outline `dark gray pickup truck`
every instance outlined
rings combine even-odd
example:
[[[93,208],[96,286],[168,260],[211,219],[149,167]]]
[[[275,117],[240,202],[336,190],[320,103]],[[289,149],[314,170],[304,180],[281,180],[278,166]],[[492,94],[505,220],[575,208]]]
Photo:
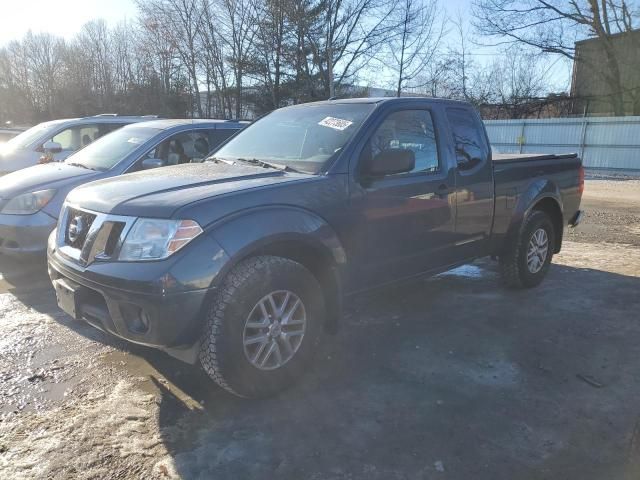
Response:
[[[288,107],[265,116],[222,145],[207,162],[142,172],[88,184],[70,192],[48,247],[49,269],[60,307],[74,317],[133,342],[158,348],[186,361],[201,364],[213,380],[231,392],[246,397],[269,395],[287,386],[305,371],[323,331],[336,331],[344,298],[352,294],[424,274],[435,274],[485,256],[497,256],[505,284],[511,287],[533,287],[540,283],[561,246],[564,226],[578,224],[585,175],[577,155],[493,156],[480,117],[468,103],[420,98],[338,100]]]

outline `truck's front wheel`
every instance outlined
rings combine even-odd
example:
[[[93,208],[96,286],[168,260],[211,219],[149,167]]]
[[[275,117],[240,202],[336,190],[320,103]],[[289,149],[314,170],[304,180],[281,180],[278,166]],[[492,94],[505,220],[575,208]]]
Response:
[[[535,210],[529,215],[522,226],[519,237],[514,245],[507,246],[507,250],[500,258],[500,270],[504,283],[511,288],[530,288],[539,285],[544,278],[549,268],[552,259],[555,242],[555,231],[553,223],[546,213]]]
[[[209,308],[206,328],[202,340],[200,358],[203,368],[216,383],[230,392],[243,397],[261,397],[279,392],[294,382],[304,371],[312,356],[320,335],[324,306],[322,291],[314,276],[301,264],[285,258],[270,256],[260,256],[247,259],[235,267],[228,275]]]

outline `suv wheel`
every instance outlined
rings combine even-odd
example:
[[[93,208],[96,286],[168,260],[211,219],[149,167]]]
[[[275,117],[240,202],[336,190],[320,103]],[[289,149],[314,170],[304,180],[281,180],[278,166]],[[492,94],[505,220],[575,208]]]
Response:
[[[525,221],[515,245],[510,246],[505,254],[500,257],[500,269],[503,281],[509,288],[530,288],[539,285],[545,277],[551,263],[555,241],[555,231],[552,221],[546,213],[541,211],[533,211]]]
[[[206,329],[203,335],[200,353],[200,361],[207,374],[219,385],[234,394],[245,397],[260,397],[274,394],[286,388],[301,376],[312,357],[320,336],[324,310],[324,302],[321,289],[315,278],[303,265],[285,258],[270,256],[258,256],[243,261],[228,274],[221,288],[209,306]]]

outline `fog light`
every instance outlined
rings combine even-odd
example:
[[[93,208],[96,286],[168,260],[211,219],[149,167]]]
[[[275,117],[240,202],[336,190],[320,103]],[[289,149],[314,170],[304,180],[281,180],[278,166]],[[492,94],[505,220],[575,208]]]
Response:
[[[143,309],[136,305],[130,304],[121,304],[120,309],[123,318],[129,331],[136,334],[144,334],[149,330],[150,322],[150,317]]]

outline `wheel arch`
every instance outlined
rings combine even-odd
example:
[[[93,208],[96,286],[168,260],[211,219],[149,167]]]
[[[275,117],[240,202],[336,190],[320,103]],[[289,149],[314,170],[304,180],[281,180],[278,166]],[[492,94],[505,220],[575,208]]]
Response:
[[[515,242],[519,235],[525,220],[532,211],[537,210],[547,213],[551,218],[556,232],[555,239],[554,253],[558,253],[561,249],[564,223],[562,201],[561,193],[557,185],[552,181],[548,179],[536,179],[530,183],[519,197],[510,222],[504,242],[501,248],[502,252]]]
[[[336,333],[342,309],[342,273],[347,261],[345,252],[336,233],[325,220],[312,212],[293,207],[277,207],[256,209],[235,217],[211,230],[211,234],[229,256],[229,260],[214,281],[214,286],[219,285],[227,275],[238,263],[255,256],[268,255],[283,257],[300,263],[312,273],[320,285],[324,296],[326,311],[325,329],[331,333]]]
[[[537,201],[529,211],[541,211],[549,216],[554,226],[555,234],[554,238],[555,242],[554,249],[554,253],[559,253],[561,249],[563,236],[563,217],[562,210],[559,203],[556,198],[550,196],[546,196]]]

